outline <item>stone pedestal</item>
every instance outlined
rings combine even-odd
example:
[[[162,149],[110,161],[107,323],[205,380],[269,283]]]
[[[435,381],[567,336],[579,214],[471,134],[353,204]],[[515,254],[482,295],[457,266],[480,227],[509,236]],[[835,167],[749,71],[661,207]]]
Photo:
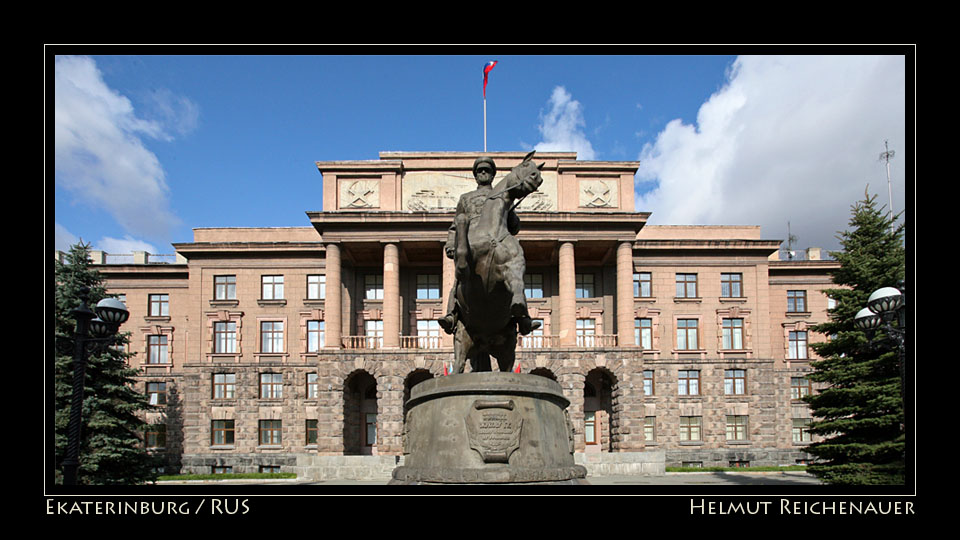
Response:
[[[585,483],[586,469],[574,463],[572,426],[566,412],[569,402],[563,395],[559,384],[547,378],[529,374],[482,372],[439,377],[422,382],[411,390],[404,432],[404,465],[394,470],[392,484],[410,484]]]

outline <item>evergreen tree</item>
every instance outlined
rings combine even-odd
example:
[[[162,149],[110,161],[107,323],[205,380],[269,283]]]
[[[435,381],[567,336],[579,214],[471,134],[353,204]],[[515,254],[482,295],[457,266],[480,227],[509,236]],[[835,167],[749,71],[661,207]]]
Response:
[[[810,431],[827,438],[809,446],[806,450],[820,459],[807,470],[830,484],[904,484],[905,443],[898,350],[880,335],[871,343],[866,334],[854,326],[855,315],[866,306],[869,294],[882,287],[903,288],[905,261],[902,225],[891,228],[895,220],[875,204],[875,198],[865,194],[865,199],[853,205],[850,229],[839,236],[843,251],[830,253],[840,264],[840,268],[832,273],[834,283],[849,287],[823,291],[836,302],[836,307],[830,310],[830,321],[813,327],[814,331],[831,337],[830,341],[811,345],[823,360],[810,363],[816,371],[808,377],[813,381],[826,384],[825,388],[805,398],[817,420],[811,423]]]
[[[87,346],[87,363],[85,375],[78,477],[77,484],[95,484],[118,485],[137,484],[155,480],[155,459],[146,453],[141,437],[147,426],[140,417],[142,412],[152,409],[145,395],[136,391],[133,378],[139,371],[128,367],[126,360],[130,355],[115,346],[128,344],[129,334],[117,334],[109,341]],[[81,305],[83,290],[88,289],[86,303],[91,308],[107,295],[100,275],[88,265],[89,246],[80,243],[71,247],[66,262],[55,261],[55,466],[57,483],[62,483],[62,463],[66,455],[73,377],[76,324],[71,311]]]

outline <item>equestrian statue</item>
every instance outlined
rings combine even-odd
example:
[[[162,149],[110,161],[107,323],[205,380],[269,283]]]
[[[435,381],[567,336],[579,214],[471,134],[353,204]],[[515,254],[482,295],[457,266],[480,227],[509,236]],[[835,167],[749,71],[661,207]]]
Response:
[[[478,188],[460,197],[444,249],[447,257],[455,262],[455,282],[448,296],[446,315],[437,320],[445,332],[454,335],[455,373],[463,373],[468,359],[473,371],[492,371],[490,356],[496,357],[500,372],[513,371],[517,334],[526,335],[541,326],[529,316],[524,290],[525,261],[523,251],[515,235],[519,232],[520,222],[515,210],[520,201],[542,184],[541,170],[544,164],[537,165],[531,160],[535,152],[531,152],[508,174],[493,187],[496,165],[491,157],[483,156],[474,161],[473,172]]]

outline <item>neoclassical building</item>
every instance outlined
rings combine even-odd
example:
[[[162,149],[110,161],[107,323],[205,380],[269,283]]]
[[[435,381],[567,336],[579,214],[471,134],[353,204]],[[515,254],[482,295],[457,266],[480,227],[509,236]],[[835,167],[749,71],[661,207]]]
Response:
[[[414,384],[443,375],[453,362],[452,339],[438,327],[453,280],[453,264],[442,251],[459,195],[475,188],[471,168],[477,152],[382,152],[377,160],[317,162],[323,185],[323,210],[307,209],[303,228],[195,228],[193,242],[176,244],[173,256],[92,254],[111,294],[120,295],[132,314],[121,330],[131,333],[132,362],[143,371],[138,383],[159,407],[148,415],[153,426],[144,439],[151,451],[167,454],[171,468],[192,472],[294,471],[317,478],[357,475],[384,476],[403,459],[404,402]],[[543,186],[520,204],[520,241],[527,259],[526,291],[531,314],[543,327],[518,343],[519,370],[557,380],[569,400],[577,460],[598,474],[606,470],[629,471],[622,463],[706,466],[790,465],[807,459],[809,408],[798,398],[810,392],[811,343],[826,339],[809,328],[827,320],[829,271],[838,267],[812,247],[803,257],[781,261],[780,241],[761,238],[759,226],[647,226],[651,213],[634,208],[633,182],[637,161],[577,161],[575,153],[547,152],[534,156],[543,166]],[[524,152],[492,152],[500,178],[523,159]]]

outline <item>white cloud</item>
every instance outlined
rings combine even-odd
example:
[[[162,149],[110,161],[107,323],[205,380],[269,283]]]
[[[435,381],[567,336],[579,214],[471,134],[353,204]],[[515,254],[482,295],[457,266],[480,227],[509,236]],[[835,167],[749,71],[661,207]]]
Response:
[[[592,146],[582,130],[585,125],[581,104],[573,98],[561,85],[553,89],[549,102],[549,111],[545,114],[541,113],[539,128],[543,141],[535,145],[534,149],[540,151],[576,151],[578,160],[594,160],[596,155]]]
[[[159,251],[151,244],[131,237],[126,234],[123,239],[119,239],[108,237],[101,238],[96,244],[96,248],[111,254],[129,254],[135,251],[144,251],[154,254],[159,254]]]
[[[56,181],[82,202],[94,208],[101,208],[109,212],[126,231],[153,238],[167,238],[171,228],[180,222],[169,209],[168,189],[164,171],[156,155],[144,146],[142,136],[166,140],[171,138],[161,123],[140,118],[135,114],[131,101],[108,87],[92,59],[81,57],[57,57],[55,65],[55,156]]]
[[[670,121],[653,143],[644,148],[637,177],[637,211],[651,211],[651,224],[733,224],[761,225],[764,239],[785,239],[788,220],[800,246],[839,247],[836,232],[847,229],[851,205],[862,198],[867,183],[872,194],[879,194],[878,203],[887,204],[885,168],[878,160],[886,138],[901,158],[905,147],[905,63],[903,57],[801,56],[773,57],[739,57],[730,72],[728,83],[700,107],[695,126],[678,120]],[[903,160],[892,164],[895,212],[904,209]]]

